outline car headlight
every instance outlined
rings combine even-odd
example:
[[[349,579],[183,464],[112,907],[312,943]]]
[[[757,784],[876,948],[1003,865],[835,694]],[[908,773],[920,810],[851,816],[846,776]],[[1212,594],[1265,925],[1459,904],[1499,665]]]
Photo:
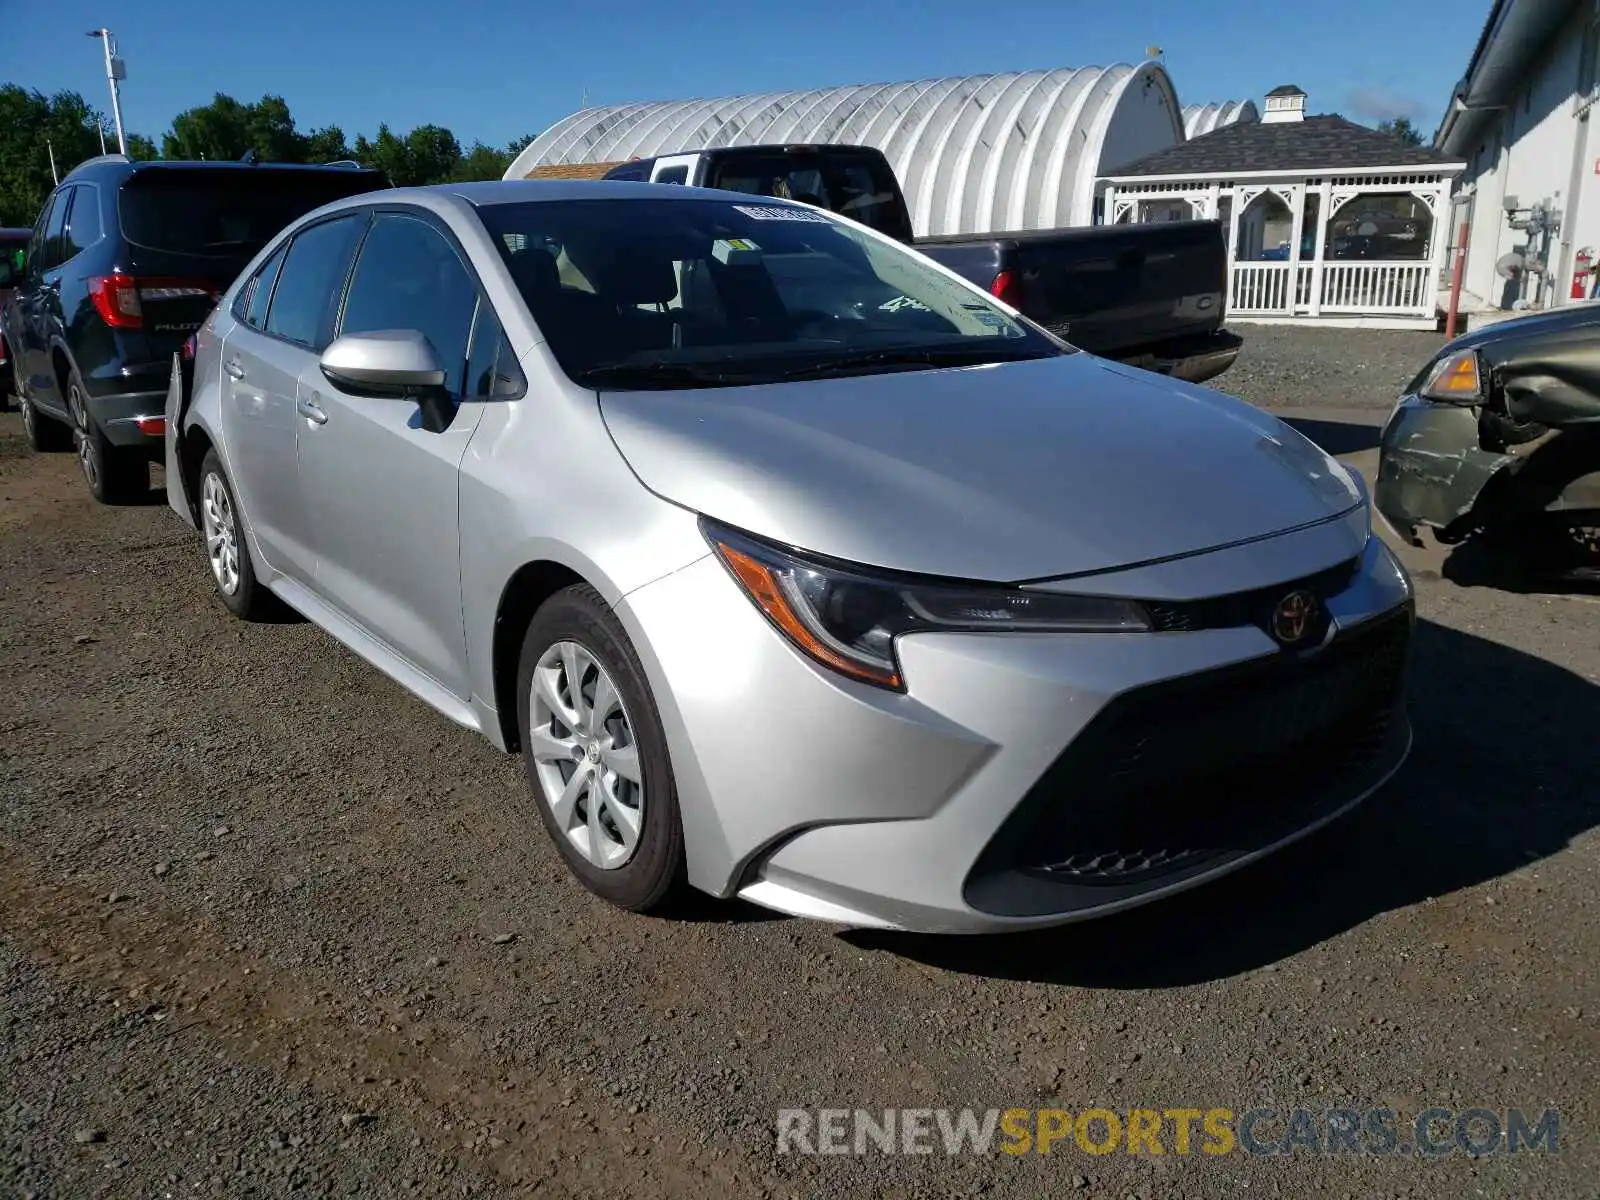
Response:
[[[1148,614],[1140,604],[1126,599],[1036,592],[998,586],[952,584],[869,574],[861,569],[813,561],[774,547],[702,518],[702,531],[729,572],[769,622],[796,647],[818,663],[851,678],[893,690],[905,690],[895,650],[896,637],[910,632],[1145,632],[1152,628]]]
[[[1475,350],[1465,349],[1445,356],[1438,361],[1427,374],[1417,394],[1426,399],[1446,403],[1469,405],[1481,403],[1484,398],[1479,360]]]

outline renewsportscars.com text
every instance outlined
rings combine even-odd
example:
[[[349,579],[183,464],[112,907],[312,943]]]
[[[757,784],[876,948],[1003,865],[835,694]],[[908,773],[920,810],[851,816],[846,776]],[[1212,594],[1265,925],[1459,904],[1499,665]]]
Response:
[[[1478,1156],[1533,1151],[1558,1154],[1559,1111],[1549,1107],[1530,1119],[1520,1108],[1425,1109],[1408,1121],[1389,1108],[1280,1109],[1256,1107],[1237,1114],[1231,1108],[1089,1109],[1074,1112],[1062,1109],[783,1109],[777,1114],[777,1153],[786,1154],[1029,1155],[1061,1151],[1094,1155],[1224,1155],[1239,1152],[1260,1156],[1296,1154],[1416,1155],[1431,1158],[1460,1153]]]

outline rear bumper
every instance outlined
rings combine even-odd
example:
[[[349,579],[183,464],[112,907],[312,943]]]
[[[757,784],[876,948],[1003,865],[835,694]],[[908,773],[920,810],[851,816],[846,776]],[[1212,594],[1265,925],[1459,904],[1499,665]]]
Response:
[[[1237,359],[1243,344],[1243,338],[1226,330],[1219,330],[1210,334],[1178,339],[1107,356],[1132,365],[1194,383],[1202,383],[1227,371]]]
[[[157,454],[163,446],[165,392],[150,391],[88,397],[87,404],[91,418],[103,431],[108,441],[119,447],[143,447]]]

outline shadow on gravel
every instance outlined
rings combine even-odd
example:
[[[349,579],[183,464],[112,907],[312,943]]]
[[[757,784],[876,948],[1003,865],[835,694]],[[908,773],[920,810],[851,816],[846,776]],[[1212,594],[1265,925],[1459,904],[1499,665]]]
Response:
[[[1600,821],[1600,756],[1593,747],[1600,722],[1600,688],[1559,666],[1471,635],[1420,620],[1412,663],[1410,711],[1416,735],[1412,758],[1396,779],[1346,819],[1232,876],[1125,914],[1034,933],[984,938],[938,938],[853,931],[840,935],[858,947],[896,954],[939,968],[984,976],[1106,988],[1166,988],[1225,978],[1289,957],[1383,913],[1491,880],[1560,850]]]
[[[1323,449],[1328,455],[1339,456],[1377,448],[1380,444],[1382,430],[1381,417],[1373,424],[1282,416],[1285,422]]]
[[[1525,558],[1483,544],[1475,539],[1469,539],[1452,548],[1445,560],[1440,573],[1443,578],[1464,588],[1480,587],[1517,594],[1538,595],[1570,594],[1583,595],[1600,595],[1600,561],[1579,571],[1565,574],[1543,573],[1530,566]]]
[[[781,921],[793,921],[793,917],[737,899],[718,900],[705,893],[690,889],[663,912],[658,914],[661,919],[676,923],[695,925],[745,925]]]

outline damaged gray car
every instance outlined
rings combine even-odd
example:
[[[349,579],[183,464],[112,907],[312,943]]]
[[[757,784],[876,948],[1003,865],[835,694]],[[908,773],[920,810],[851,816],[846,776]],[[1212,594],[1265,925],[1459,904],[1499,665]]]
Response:
[[[1449,342],[1411,381],[1383,431],[1375,499],[1377,508],[1395,531],[1420,546],[1420,527],[1430,527],[1438,541],[1450,545],[1472,537],[1512,550],[1540,571],[1600,579],[1600,302],[1588,302],[1490,325]]]

